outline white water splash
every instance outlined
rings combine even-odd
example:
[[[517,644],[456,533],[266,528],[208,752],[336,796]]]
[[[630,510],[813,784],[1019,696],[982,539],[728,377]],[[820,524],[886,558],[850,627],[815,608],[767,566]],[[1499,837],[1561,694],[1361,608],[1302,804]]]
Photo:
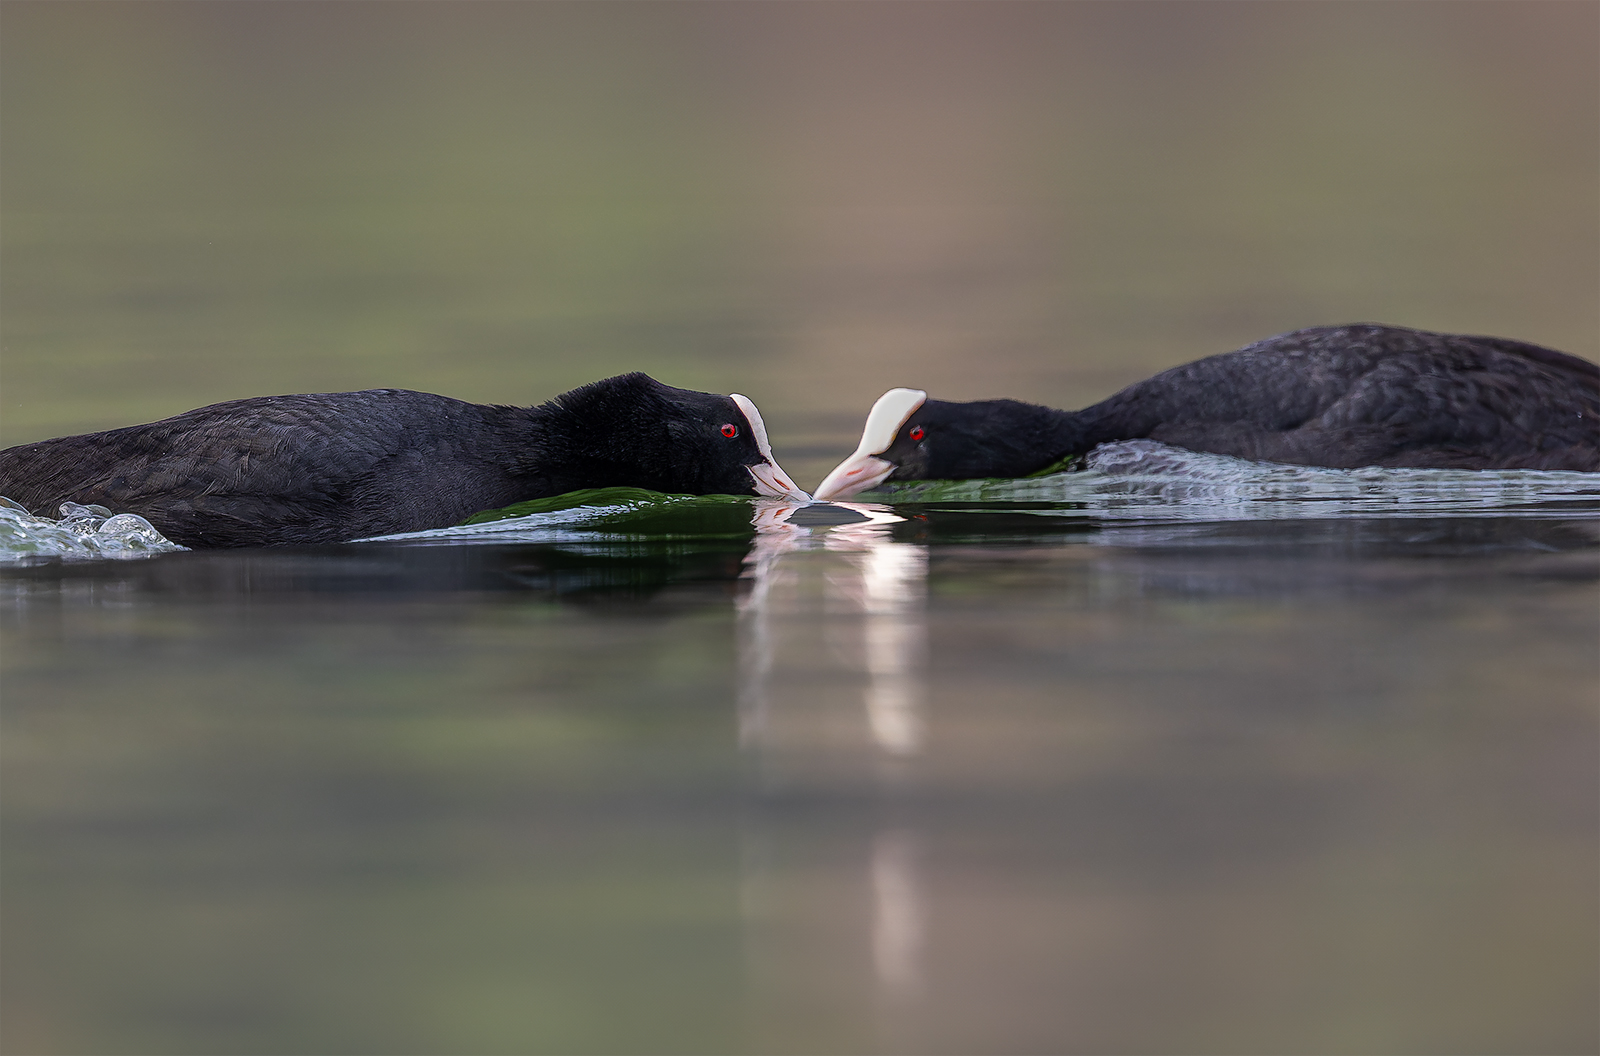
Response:
[[[56,560],[144,557],[154,553],[181,551],[185,548],[165,538],[144,517],[127,513],[118,514],[102,506],[62,503],[59,519],[36,516],[14,501],[0,496],[0,564],[25,564]]]

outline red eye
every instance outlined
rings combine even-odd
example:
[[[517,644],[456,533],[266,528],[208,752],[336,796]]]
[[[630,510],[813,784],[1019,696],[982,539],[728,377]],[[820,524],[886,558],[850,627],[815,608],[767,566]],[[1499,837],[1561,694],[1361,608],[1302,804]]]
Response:
[[[732,423],[722,424],[720,431],[722,435],[728,438],[732,438],[737,436],[739,432],[738,427]]]
[[[919,441],[925,437],[925,430],[919,425],[912,427],[908,434],[910,439],[914,441]]]

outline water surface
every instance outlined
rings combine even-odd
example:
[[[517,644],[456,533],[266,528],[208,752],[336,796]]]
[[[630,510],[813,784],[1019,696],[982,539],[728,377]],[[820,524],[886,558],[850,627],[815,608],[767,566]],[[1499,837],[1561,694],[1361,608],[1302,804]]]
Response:
[[[597,506],[346,546],[19,562],[0,574],[6,614],[6,942],[17,1034],[39,1051],[215,1052],[854,1051],[1581,1051],[1594,1040],[1597,853],[1595,693],[1600,486],[1584,474],[1306,471],[1132,445],[1085,472],[1028,482],[907,486],[834,507],[748,501],[734,533],[720,501],[697,500],[714,531],[650,531],[636,508]]]

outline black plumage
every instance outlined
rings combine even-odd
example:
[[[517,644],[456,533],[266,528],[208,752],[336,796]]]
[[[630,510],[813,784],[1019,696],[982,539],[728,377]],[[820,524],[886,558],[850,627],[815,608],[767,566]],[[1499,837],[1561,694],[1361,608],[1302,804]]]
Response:
[[[189,547],[234,547],[328,542],[454,525],[475,512],[585,488],[630,486],[677,493],[755,494],[759,486],[751,467],[788,484],[769,456],[757,413],[753,424],[732,397],[672,388],[637,372],[590,384],[535,407],[480,405],[425,393],[390,389],[252,398],[216,404],[148,424],[27,444],[0,451],[0,493],[41,515],[55,516],[62,501],[99,505],[144,516],[167,537]]]
[[[925,399],[900,423],[891,443],[878,452],[858,451],[855,460],[878,459],[867,473],[847,459],[817,491],[817,498],[838,498],[859,490],[862,480],[1021,477],[1110,441],[1147,438],[1187,449],[1265,461],[1337,468],[1363,467],[1600,470],[1600,366],[1564,353],[1514,340],[1445,334],[1361,323],[1296,331],[1161,372],[1079,412],[1064,411],[1008,400],[955,403]]]

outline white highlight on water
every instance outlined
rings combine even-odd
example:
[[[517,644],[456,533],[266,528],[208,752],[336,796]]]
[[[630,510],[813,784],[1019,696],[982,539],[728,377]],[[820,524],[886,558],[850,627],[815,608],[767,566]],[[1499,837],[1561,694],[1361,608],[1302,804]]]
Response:
[[[853,658],[850,664],[859,674],[862,726],[875,749],[891,760],[917,755],[924,743],[926,628],[924,613],[928,555],[926,546],[893,541],[888,526],[904,520],[885,507],[866,504],[840,503],[866,519],[855,523],[812,528],[796,527],[787,520],[801,504],[758,501],[756,540],[744,564],[749,590],[740,601],[740,666],[739,727],[741,743],[754,748],[783,739],[770,726],[776,610],[809,604],[791,596],[797,573],[784,566],[789,557],[825,550],[844,558],[843,566],[825,576],[827,628]]]
[[[902,830],[886,830],[878,833],[874,839],[870,863],[870,874],[874,896],[872,946],[874,965],[879,984],[891,997],[904,998],[916,996],[921,988],[923,977],[922,967],[926,911],[917,866],[917,850],[912,832]]]
[[[863,553],[851,555],[860,572],[865,623],[863,630],[869,680],[864,693],[867,715],[874,739],[883,750],[896,755],[913,755],[921,749],[924,737],[924,675],[927,633],[924,612],[928,554],[926,546],[881,541]]]

